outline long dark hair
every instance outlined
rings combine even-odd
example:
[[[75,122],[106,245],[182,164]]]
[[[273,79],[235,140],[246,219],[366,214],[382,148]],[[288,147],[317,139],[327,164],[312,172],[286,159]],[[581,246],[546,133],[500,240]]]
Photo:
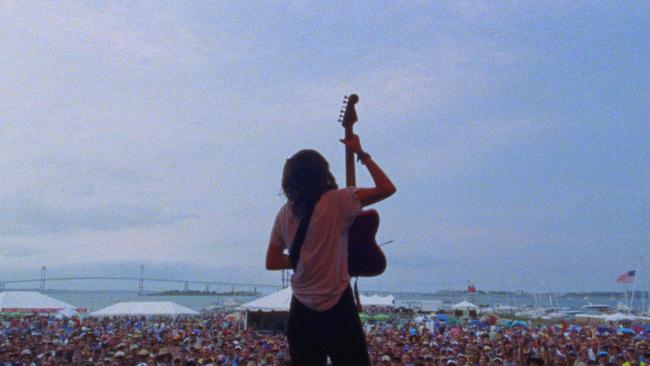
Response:
[[[329,170],[329,164],[325,158],[317,151],[307,149],[299,151],[286,161],[283,171],[282,184],[282,189],[288,200],[291,203],[293,214],[301,218],[306,211],[314,206],[322,194],[329,190],[338,188],[334,177]]]

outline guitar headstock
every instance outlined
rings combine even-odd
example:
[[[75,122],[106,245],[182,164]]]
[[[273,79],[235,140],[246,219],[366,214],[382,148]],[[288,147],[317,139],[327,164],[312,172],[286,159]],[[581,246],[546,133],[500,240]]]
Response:
[[[339,122],[346,128],[352,127],[353,124],[358,121],[355,106],[359,102],[359,98],[356,94],[352,94],[349,96],[344,97],[343,106],[339,118]]]

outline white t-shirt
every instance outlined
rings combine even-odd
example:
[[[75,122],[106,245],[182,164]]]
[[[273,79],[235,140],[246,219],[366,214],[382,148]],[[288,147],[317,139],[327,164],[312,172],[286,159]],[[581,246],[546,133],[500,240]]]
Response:
[[[291,279],[293,293],[300,302],[312,309],[318,311],[324,311],[334,307],[349,284],[347,240],[348,236],[348,230],[357,215],[361,214],[361,205],[355,193],[357,188],[351,187],[324,192],[316,205],[311,219],[301,251],[296,271]],[[293,215],[290,204],[286,203],[280,210],[276,217],[270,240],[270,244],[280,246],[285,249],[290,249],[299,224],[301,220]]]

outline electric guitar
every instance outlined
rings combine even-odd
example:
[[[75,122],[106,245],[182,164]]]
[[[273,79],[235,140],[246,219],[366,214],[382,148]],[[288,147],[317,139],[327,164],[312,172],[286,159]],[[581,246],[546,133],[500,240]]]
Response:
[[[365,210],[358,216],[355,219],[349,230],[348,245],[348,273],[353,277],[371,277],[381,275],[385,270],[387,265],[385,255],[376,242],[375,238],[379,225],[379,216],[376,210]],[[345,138],[351,138],[353,134],[353,124],[358,121],[355,106],[360,100],[355,93],[344,99],[344,105],[339,119],[345,130]],[[346,172],[346,187],[352,187],[356,186],[354,151],[346,145],[345,150]]]

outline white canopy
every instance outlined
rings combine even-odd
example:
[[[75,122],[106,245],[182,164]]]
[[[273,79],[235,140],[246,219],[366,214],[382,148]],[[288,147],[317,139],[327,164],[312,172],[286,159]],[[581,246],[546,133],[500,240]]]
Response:
[[[633,314],[627,314],[618,312],[620,313],[608,314],[587,314],[589,313],[582,314],[575,314],[575,319],[594,319],[606,322],[618,322],[626,320],[633,321],[646,320],[650,320],[649,317],[638,316]]]
[[[463,301],[461,302],[451,306],[452,310],[477,310],[478,308],[478,306],[474,304],[467,301]]]
[[[626,320],[636,320],[637,316],[633,314],[626,314],[618,312],[618,313],[611,314],[607,314],[602,317],[605,321],[612,321],[616,322]]]
[[[191,315],[198,315],[199,312],[172,302],[166,301],[168,302],[124,302],[118,303],[91,313],[90,316],[98,317],[109,316],[168,316]]]
[[[71,308],[66,308],[59,311],[55,315],[57,319],[70,318],[74,317],[78,317],[79,315],[77,311]]]
[[[292,296],[292,292],[291,288],[286,288],[277,292],[241,305],[240,310],[259,311],[263,311],[267,312],[272,311],[284,311],[288,313]],[[363,306],[379,306],[394,307],[395,298],[391,295],[383,297],[378,295],[366,296],[361,295],[360,298]]]
[[[386,296],[381,296],[374,294],[376,295],[368,296],[360,295],[360,299],[362,306],[375,306],[390,307],[394,307],[395,300],[394,296],[390,295]]]
[[[291,288],[286,288],[279,291],[244,304],[240,305],[241,310],[258,311],[271,312],[269,311],[288,312],[289,310],[290,304],[292,296],[292,292]]]
[[[0,312],[18,312],[41,313],[55,313],[64,309],[72,309],[79,312],[85,312],[86,308],[78,308],[73,305],[64,302],[38,292],[28,291],[5,291],[0,294]]]

